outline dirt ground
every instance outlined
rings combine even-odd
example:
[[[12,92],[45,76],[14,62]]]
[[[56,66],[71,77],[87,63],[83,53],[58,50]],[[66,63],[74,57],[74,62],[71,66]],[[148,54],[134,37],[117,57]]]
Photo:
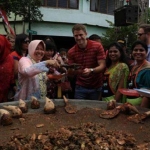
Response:
[[[115,118],[109,120],[100,118],[99,115],[102,110],[103,109],[92,108],[88,108],[86,107],[81,109],[75,114],[67,114],[63,106],[57,106],[56,109],[56,113],[54,114],[44,114],[42,110],[37,113],[29,113],[23,114],[23,116],[24,120],[20,121],[19,119],[13,119],[13,124],[8,126],[0,126],[0,146],[5,144],[10,141],[11,137],[15,135],[21,135],[25,136],[30,135],[43,133],[49,131],[47,132],[55,131],[60,128],[63,127],[76,126],[80,126],[81,124],[90,122],[95,123],[99,123],[103,125],[107,130],[116,131],[121,131],[132,134],[135,138],[137,143],[140,144],[138,143],[150,142],[150,128],[149,130],[150,124],[150,118],[146,119],[143,124],[138,124],[131,122],[130,123],[127,119],[127,115],[123,114],[121,114]]]

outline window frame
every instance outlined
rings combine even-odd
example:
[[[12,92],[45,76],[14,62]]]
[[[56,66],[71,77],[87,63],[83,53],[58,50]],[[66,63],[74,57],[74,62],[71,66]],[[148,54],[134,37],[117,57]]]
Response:
[[[114,1],[114,8],[113,12],[112,13],[108,13],[110,12],[109,7],[108,3],[109,5],[108,1],[111,1],[109,0],[105,0],[106,2],[106,14],[105,12],[100,10],[100,6],[101,0],[90,0],[90,11],[104,14],[113,15],[114,15],[114,10],[117,8],[115,7],[121,6],[119,7],[123,6],[124,1],[116,0],[111,0]],[[95,3],[93,2],[97,3],[98,6],[97,7],[97,10],[96,8],[95,9],[95,10],[91,8],[96,6],[93,6],[92,7],[92,3]]]
[[[70,3],[72,3],[70,1],[72,0],[66,0],[67,2],[67,6],[65,7],[58,6],[59,4],[59,0],[55,0],[56,2],[56,6],[51,6],[47,5],[47,1],[49,0],[43,0],[42,3],[43,1],[43,5],[41,6],[45,7],[56,8],[69,9],[79,9],[79,0],[75,0],[77,1],[77,5],[76,3],[77,7],[72,8],[74,7],[70,7]]]

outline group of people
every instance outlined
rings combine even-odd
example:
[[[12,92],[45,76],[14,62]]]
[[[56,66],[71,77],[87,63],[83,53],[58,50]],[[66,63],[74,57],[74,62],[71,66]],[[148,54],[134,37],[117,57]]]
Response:
[[[17,100],[21,99],[30,100],[31,96],[35,96],[39,99],[43,99],[46,95],[52,98],[56,98],[57,89],[57,84],[61,80],[56,80],[48,79],[47,74],[52,74],[59,75],[63,73],[70,79],[72,78],[75,80],[74,99],[97,100],[101,100],[106,101],[115,100],[122,103],[128,102],[134,105],[138,105],[144,107],[150,107],[149,98],[141,95],[137,96],[133,96],[125,95],[120,92],[120,89],[150,88],[149,74],[150,66],[150,25],[142,25],[140,26],[137,34],[138,40],[134,42],[131,48],[132,61],[130,63],[120,40],[110,44],[106,52],[104,49],[101,42],[101,38],[97,35],[93,35],[88,38],[86,28],[83,24],[77,24],[73,26],[72,31],[76,44],[68,50],[67,55],[65,49],[61,49],[62,55],[58,54],[54,41],[50,38],[45,39],[45,41],[41,40],[32,40],[30,43],[28,35],[23,34],[17,35],[15,38],[14,51],[11,52],[11,47],[10,43],[5,36],[0,35],[0,70],[1,74],[0,79],[1,84],[0,89],[0,102],[4,102],[8,101],[8,97],[9,89],[13,87],[15,90],[15,94],[14,99]],[[69,69],[62,67],[62,64],[80,64],[79,69]]]
[[[126,50],[122,40],[119,40],[115,42],[110,44],[105,52],[101,42],[100,36],[93,35],[87,38],[87,32],[85,26],[80,24],[76,24],[72,29],[73,35],[76,42],[76,45],[71,48],[68,52],[68,63],[76,63],[81,64],[82,67],[79,69],[74,71],[72,74],[76,75],[76,83],[74,99],[79,99],[101,100],[106,101],[115,100],[118,102],[123,103],[128,102],[134,105],[145,107],[150,107],[149,97],[145,97],[141,95],[137,96],[129,94],[123,94],[119,89],[125,89],[144,88],[149,89],[150,87],[149,75],[150,65],[149,61],[150,57],[149,55],[150,51],[150,25],[146,24],[140,26],[137,35],[137,41],[134,42],[131,48],[131,54],[132,58],[129,58],[125,50]]]
[[[0,35],[0,69],[1,76],[0,77],[0,83],[1,81],[0,88],[0,102],[5,102],[15,100],[19,100],[20,98],[24,100],[28,100],[33,96],[34,96],[40,99],[44,98],[47,94],[48,93],[47,84],[48,79],[47,78],[47,73],[55,74],[59,74],[62,72],[58,72],[58,69],[62,62],[61,56],[57,53],[56,47],[53,41],[49,39],[44,40],[46,41],[40,40],[34,40],[30,42],[28,35],[24,34],[19,34],[15,37],[13,37],[13,41],[6,37],[2,35]],[[52,85],[50,90],[54,90],[53,89]]]

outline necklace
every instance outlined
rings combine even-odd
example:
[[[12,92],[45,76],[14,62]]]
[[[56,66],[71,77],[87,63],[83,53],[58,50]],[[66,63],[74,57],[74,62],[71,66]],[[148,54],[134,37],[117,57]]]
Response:
[[[47,89],[46,82],[46,73],[44,72],[42,72],[38,74],[39,86],[40,87],[41,99],[43,99],[46,95],[47,94],[47,90],[45,89]],[[37,63],[28,55],[33,64]]]
[[[140,70],[146,63],[148,61],[144,60],[144,62],[139,66],[134,66],[131,71],[132,76],[133,74],[137,74]]]
[[[136,82],[136,78],[138,74],[138,73],[141,69],[146,63],[148,61],[144,60],[144,62],[139,66],[134,66],[131,71],[129,77],[130,75],[130,81],[128,85],[130,89],[131,88],[132,90],[134,84],[134,87],[137,87]]]

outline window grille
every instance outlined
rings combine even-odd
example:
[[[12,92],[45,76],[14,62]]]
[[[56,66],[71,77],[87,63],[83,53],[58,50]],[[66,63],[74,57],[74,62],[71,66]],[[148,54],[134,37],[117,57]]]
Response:
[[[123,0],[91,0],[90,3],[90,10],[96,12],[107,14],[114,15],[114,10],[119,7],[122,7],[124,2]]]
[[[47,7],[60,8],[77,9],[79,8],[79,0],[43,0],[43,6]]]

